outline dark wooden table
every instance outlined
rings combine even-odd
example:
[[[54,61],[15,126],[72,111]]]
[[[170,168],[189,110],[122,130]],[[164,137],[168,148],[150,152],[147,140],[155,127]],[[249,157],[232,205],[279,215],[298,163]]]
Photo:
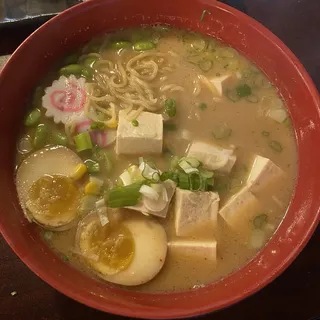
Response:
[[[277,319],[291,319],[303,320],[320,319],[320,226],[304,250],[290,267],[277,279],[261,291],[242,302],[225,310],[203,317],[205,319],[227,320],[232,319],[264,320]],[[7,320],[78,320],[123,319],[119,317],[99,312],[82,305],[64,296],[42,281],[35,275],[19,260],[0,236],[0,320]],[[320,0],[225,0],[230,4],[236,6],[261,22],[270,29],[286,43],[302,62],[320,90]],[[9,54],[39,25],[38,21],[25,26],[19,26],[8,29],[0,29],[0,54]],[[10,295],[16,290],[17,295]]]

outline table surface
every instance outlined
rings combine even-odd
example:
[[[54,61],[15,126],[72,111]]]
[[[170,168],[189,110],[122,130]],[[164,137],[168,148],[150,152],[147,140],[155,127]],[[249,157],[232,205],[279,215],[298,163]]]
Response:
[[[261,291],[241,302],[227,309],[203,317],[202,319],[226,320],[231,319],[255,319],[259,320],[282,319],[292,319],[303,320],[320,319],[320,300],[319,296],[320,284],[320,256],[319,252],[320,234],[319,226],[312,238],[303,251],[289,268],[278,278]],[[72,300],[59,293],[41,280],[26,267],[16,256],[0,235],[0,320],[16,320],[25,319],[40,320],[124,319],[124,318],[107,314],[91,309]],[[320,0],[225,0],[230,4],[234,5],[261,22],[283,40],[302,62],[320,90],[320,43],[319,39],[320,23]],[[9,29],[0,29],[0,55],[9,54],[37,27],[38,22],[23,27],[19,26]],[[13,297],[10,292],[18,292]]]

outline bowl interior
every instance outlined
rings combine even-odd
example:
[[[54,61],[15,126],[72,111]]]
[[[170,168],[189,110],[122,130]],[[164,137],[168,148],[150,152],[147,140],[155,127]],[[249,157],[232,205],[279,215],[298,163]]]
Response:
[[[192,316],[219,309],[236,302],[260,289],[283,271],[301,250],[310,237],[319,220],[320,188],[320,173],[316,166],[320,161],[320,149],[312,147],[320,145],[319,96],[309,76],[295,57],[278,39],[262,26],[247,16],[225,5],[206,0],[195,0],[188,2],[188,7],[183,0],[152,2],[144,0],[98,0],[90,1],[70,9],[45,24],[21,45],[0,74],[1,111],[0,126],[1,147],[6,151],[0,154],[0,200],[2,204],[0,214],[0,230],[9,244],[22,260],[41,278],[63,293],[94,308],[117,314],[146,318],[172,318]],[[246,266],[223,280],[203,288],[179,293],[161,294],[145,294],[122,290],[110,285],[97,281],[67,265],[50,250],[41,240],[35,227],[24,218],[18,202],[14,182],[14,161],[16,140],[25,109],[25,103],[34,87],[54,62],[68,52],[89,40],[95,35],[117,29],[156,23],[167,24],[180,28],[186,28],[213,36],[237,49],[260,67],[279,90],[286,102],[293,120],[297,140],[299,161],[298,178],[295,193],[286,216],[276,233],[263,250]],[[200,21],[201,15],[204,9],[211,11]]]

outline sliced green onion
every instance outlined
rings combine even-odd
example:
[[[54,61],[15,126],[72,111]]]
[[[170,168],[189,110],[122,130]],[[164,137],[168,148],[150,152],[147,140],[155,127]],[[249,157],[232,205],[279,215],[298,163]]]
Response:
[[[228,125],[224,123],[223,124],[217,125],[214,128],[212,134],[214,138],[218,140],[225,139],[229,138],[230,137],[232,133],[232,129],[228,127]]]
[[[139,168],[143,177],[144,178],[149,181],[154,182],[158,182],[160,179],[160,172],[152,162],[147,162],[143,161],[139,166]]]
[[[282,152],[283,148],[281,144],[277,141],[273,140],[274,141],[270,141],[268,145],[269,145],[270,148],[279,153]]]
[[[58,145],[66,146],[68,143],[68,139],[66,135],[61,132],[54,132],[52,135],[54,142]]]
[[[207,104],[205,103],[201,103],[199,106],[200,109],[203,110],[207,109]]]
[[[145,41],[139,41],[141,42],[136,42],[133,46],[134,50],[137,51],[144,51],[154,49],[156,47],[154,43],[153,42]]]
[[[197,159],[193,157],[184,157],[179,160],[181,161],[185,161],[191,166],[194,168],[198,168],[200,166],[201,162]]]
[[[171,171],[172,170],[178,169],[177,168],[179,164],[180,158],[178,156],[174,156],[171,160],[170,167]]]
[[[156,190],[151,187],[147,185],[142,185],[138,191],[146,197],[153,200],[157,201],[159,198],[159,194]]]
[[[66,255],[62,255],[62,260],[66,262],[70,261],[69,260],[69,259]]]
[[[131,47],[131,43],[128,41],[116,41],[118,42],[113,42],[111,45],[112,48],[118,50],[127,48]]]
[[[201,23],[203,21],[206,14],[211,14],[211,12],[210,11],[205,9],[205,11],[204,9],[201,15],[200,19]]]
[[[171,98],[169,98],[165,100],[165,113],[170,117],[174,117],[176,114],[176,100]]]
[[[163,124],[163,129],[166,131],[173,131],[177,130],[177,125],[174,123],[167,123],[167,122]]]
[[[192,172],[194,173],[189,174],[189,178],[190,190],[193,191],[197,191],[205,189],[205,187],[202,181],[206,179],[202,179],[201,175],[197,172]]]
[[[265,137],[266,137],[270,136],[270,132],[268,131],[262,131],[261,134]]]
[[[207,186],[207,190],[212,190],[212,189],[214,185],[214,178],[213,177],[211,178],[206,179]]]
[[[26,125],[24,126],[30,127],[34,126],[38,124],[40,120],[41,114],[40,110],[37,108],[29,112],[29,113],[25,119],[24,124]]]
[[[243,85],[238,85],[236,88],[237,95],[241,98],[250,96],[252,92],[252,91],[251,87],[247,84],[241,84]]]
[[[240,100],[240,98],[236,91],[237,90],[231,89],[227,89],[226,91],[226,95],[228,99],[234,102],[236,102]]]
[[[188,174],[187,174],[183,172],[179,172],[178,175],[178,184],[179,188],[187,190],[190,190],[190,183]]]
[[[254,227],[260,229],[264,227],[264,226],[268,221],[268,216],[266,214],[262,214],[260,215],[259,215],[254,218],[253,223]]]
[[[96,173],[100,172],[100,164],[97,162],[93,160],[89,159],[88,159],[84,161],[84,163],[86,166],[89,173]]]
[[[213,62],[212,61],[207,59],[204,59],[199,61],[198,65],[201,70],[205,72],[209,71],[212,67],[213,66]]]
[[[101,131],[106,129],[106,125],[102,122],[93,122],[92,124],[91,122],[90,129],[95,130],[101,130]]]
[[[85,131],[75,136],[74,139],[76,147],[77,152],[80,152],[85,150],[92,149],[93,147],[90,135],[88,131]]]
[[[200,168],[199,171],[200,174],[203,178],[208,179],[212,178],[214,175],[213,171],[210,171],[203,168]]]
[[[121,187],[116,187],[111,189],[107,191],[105,200],[107,204],[107,206],[113,208],[117,208],[129,206],[133,206],[137,204],[141,196],[141,194],[139,191],[142,185],[142,183],[141,182],[137,182],[130,185]]]
[[[132,124],[134,127],[138,127],[139,125],[139,124],[138,120],[134,119],[133,121],[132,119]]]

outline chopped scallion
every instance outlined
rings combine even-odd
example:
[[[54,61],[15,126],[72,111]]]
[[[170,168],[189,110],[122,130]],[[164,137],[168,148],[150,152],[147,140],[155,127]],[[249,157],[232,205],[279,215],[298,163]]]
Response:
[[[259,229],[263,228],[263,227],[268,221],[268,216],[266,214],[263,214],[256,216],[253,221],[253,224],[255,228],[259,228]]]
[[[207,104],[205,103],[201,103],[199,106],[200,109],[203,110],[207,109]]]
[[[85,131],[75,136],[74,139],[76,147],[77,152],[80,152],[85,150],[92,149],[93,147],[90,135],[88,131]]]
[[[132,124],[134,127],[138,127],[139,125],[139,124],[138,120],[134,119],[133,121],[132,119]]]
[[[104,130],[106,127],[104,123],[102,122],[93,122],[92,124],[91,122],[90,128],[93,130]]]
[[[96,173],[100,172],[100,167],[99,163],[90,159],[89,159],[85,161],[84,162],[87,168],[89,174],[90,173]]]
[[[171,98],[169,98],[165,100],[165,113],[170,117],[174,117],[176,114],[176,100]]]
[[[282,152],[283,148],[281,144],[277,141],[273,140],[274,141],[270,141],[268,145],[269,145],[270,148],[279,153]]]
[[[179,172],[178,175],[178,184],[179,188],[187,190],[190,190],[190,183],[188,174],[187,174],[183,172]]]
[[[237,95],[241,98],[250,96],[252,92],[252,91],[251,87],[247,84],[240,84],[242,85],[238,85],[236,88]]]

